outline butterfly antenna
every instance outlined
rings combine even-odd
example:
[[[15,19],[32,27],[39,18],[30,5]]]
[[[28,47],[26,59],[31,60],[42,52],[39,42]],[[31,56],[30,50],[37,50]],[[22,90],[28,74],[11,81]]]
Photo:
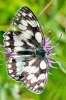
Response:
[[[54,38],[54,34],[51,34],[49,38],[46,39],[49,40]]]
[[[59,43],[60,40],[62,36],[62,32],[61,34],[56,44]]]
[[[51,41],[49,41],[50,40],[50,38],[53,39],[54,38],[54,35],[52,33],[49,38],[46,38],[46,35],[45,34],[43,38],[44,38],[44,45],[45,45],[45,43],[47,41],[50,45]],[[48,41],[49,41],[49,42]]]
[[[56,43],[52,48],[50,51],[51,51],[58,45],[60,40],[62,36],[62,32],[60,36],[60,37]]]
[[[45,36],[50,33],[51,33],[51,31],[47,31],[49,32],[46,32]]]

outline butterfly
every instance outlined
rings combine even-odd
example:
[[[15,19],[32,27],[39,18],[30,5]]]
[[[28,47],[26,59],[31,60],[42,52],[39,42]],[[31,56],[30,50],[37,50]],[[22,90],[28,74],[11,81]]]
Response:
[[[26,6],[24,6],[15,14],[16,18],[14,18],[12,23],[10,29],[9,29],[5,32],[3,36],[4,38],[4,46],[6,50],[8,55],[7,68],[8,75],[12,77],[12,78],[18,80],[16,81],[21,81],[27,89],[37,94],[38,94],[42,93],[46,84],[48,77],[49,68],[51,68],[48,66],[51,66],[51,62],[50,57],[51,59],[51,54],[52,46],[49,45],[48,39],[46,40],[43,34],[42,30],[36,17],[32,11]]]

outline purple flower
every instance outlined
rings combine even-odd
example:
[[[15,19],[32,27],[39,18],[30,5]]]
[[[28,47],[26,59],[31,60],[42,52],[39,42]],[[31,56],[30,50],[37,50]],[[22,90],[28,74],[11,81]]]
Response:
[[[54,68],[52,65],[52,63],[57,63],[51,60],[52,55],[53,56],[57,54],[56,53],[52,53],[52,49],[57,45],[59,44],[57,43],[56,45],[52,46],[50,46],[51,41],[50,43],[49,38],[47,40],[45,36],[44,45],[44,49],[48,52],[46,56],[48,65],[49,66]]]

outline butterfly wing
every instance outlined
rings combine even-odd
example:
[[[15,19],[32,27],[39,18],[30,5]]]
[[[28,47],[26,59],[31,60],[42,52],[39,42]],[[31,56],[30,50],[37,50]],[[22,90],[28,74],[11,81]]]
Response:
[[[20,57],[10,57],[8,61],[7,62],[7,67],[8,75],[12,77],[14,79],[18,80],[21,74],[22,74],[23,68],[25,63],[23,61],[24,58]],[[23,76],[22,75],[22,77],[23,77]]]
[[[4,46],[8,51],[13,53],[17,53],[17,51],[22,51],[24,47],[26,48],[31,47],[29,48],[33,47],[32,48],[36,47],[40,47],[39,46],[42,42],[42,33],[41,35],[42,31],[37,20],[37,19],[33,13],[28,7],[25,6],[23,7],[17,12],[16,17],[13,21],[11,26],[9,30],[5,32],[4,37]]]
[[[20,78],[20,79],[27,88],[31,91],[37,94],[40,94],[43,90],[46,84],[48,75],[48,68],[44,60],[42,60],[39,58],[33,58],[35,59],[26,60],[25,63],[24,68],[22,74],[24,77],[25,78]]]
[[[46,84],[48,75],[48,69],[47,65],[44,60],[42,60],[39,58],[31,58],[26,60],[25,57],[25,55],[23,59],[23,57],[10,57],[7,63],[8,68],[7,66],[8,74],[8,75],[12,77],[12,78],[22,82],[25,86],[27,88],[31,91],[37,94],[40,94],[43,90]]]

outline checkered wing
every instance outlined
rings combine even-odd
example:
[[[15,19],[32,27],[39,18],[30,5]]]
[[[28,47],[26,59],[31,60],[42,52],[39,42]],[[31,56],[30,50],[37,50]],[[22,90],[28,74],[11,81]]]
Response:
[[[48,68],[44,60],[42,60],[39,58],[31,58],[26,60],[25,57],[10,57],[7,63],[8,69],[7,67],[8,72],[8,76],[9,75],[13,78],[17,80],[22,82],[26,87],[27,88],[31,91],[37,94],[40,94],[43,90],[46,84],[48,75]]]
[[[21,78],[20,76],[20,79],[27,88],[33,92],[37,94],[43,93],[42,92],[46,84],[48,75],[48,68],[44,60],[42,60],[38,58],[32,58],[34,59],[26,60],[25,63],[22,75],[23,76],[25,77]]]
[[[17,12],[15,20],[14,18],[11,26],[9,30],[5,32],[4,37],[4,45],[5,47],[9,52],[16,53],[19,51],[21,51],[25,48],[29,48],[30,46],[30,48],[37,47],[42,43],[42,33],[41,35],[42,32],[38,22],[37,19],[33,13],[28,7],[25,6],[23,7]]]

